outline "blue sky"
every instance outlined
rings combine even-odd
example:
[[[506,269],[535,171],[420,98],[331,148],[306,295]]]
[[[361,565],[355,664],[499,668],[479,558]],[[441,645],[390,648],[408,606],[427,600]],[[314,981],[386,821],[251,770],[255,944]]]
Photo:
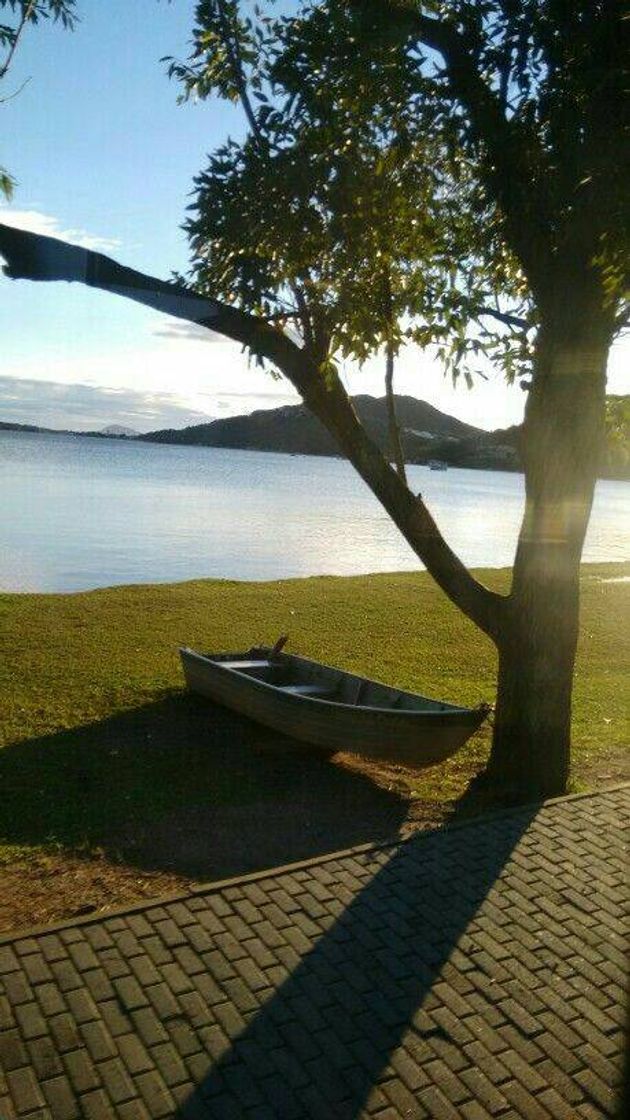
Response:
[[[187,247],[181,226],[194,174],[202,168],[207,154],[228,135],[242,132],[240,111],[223,103],[177,106],[177,86],[168,80],[162,55],[186,56],[192,21],[194,0],[79,0],[81,23],[72,35],[45,23],[27,33],[3,89],[4,97],[29,79],[19,95],[3,104],[1,160],[19,180],[13,204],[0,207],[0,219],[98,248],[143,271],[167,277],[171,271],[187,269]],[[0,419],[85,430],[118,422],[140,430],[185,424],[294,401],[292,388],[251,367],[237,346],[206,334],[190,335],[174,321],[115,297],[69,285],[37,285],[0,279]],[[427,355],[411,349],[400,360],[396,387],[481,427],[494,428],[521,420],[524,394],[493,377],[470,392],[462,385],[454,389]],[[375,361],[361,373],[349,367],[343,373],[350,391],[382,395],[382,362]],[[629,392],[628,347],[617,346],[611,361],[609,388],[611,392]]]

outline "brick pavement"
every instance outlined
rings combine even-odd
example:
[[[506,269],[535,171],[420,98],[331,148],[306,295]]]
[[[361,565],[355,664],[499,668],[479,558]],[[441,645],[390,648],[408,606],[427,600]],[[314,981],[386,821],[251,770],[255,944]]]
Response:
[[[301,1120],[501,1118],[594,1118],[614,1116],[623,1053],[627,834],[630,787],[549,803],[418,836],[403,844],[360,849],[210,887],[101,918],[0,939],[0,1115],[3,1120],[143,1120],[176,1117],[182,1120]]]

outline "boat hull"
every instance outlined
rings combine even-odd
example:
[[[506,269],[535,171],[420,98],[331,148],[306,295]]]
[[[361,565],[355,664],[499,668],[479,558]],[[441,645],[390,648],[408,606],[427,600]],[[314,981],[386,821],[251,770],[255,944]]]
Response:
[[[487,708],[472,709],[458,708],[387,688],[374,682],[291,655],[282,655],[272,666],[282,671],[282,665],[290,660],[292,669],[304,667],[304,678],[335,686],[336,693],[350,697],[360,691],[380,690],[386,703],[388,693],[399,700],[432,706],[415,710],[403,710],[291,693],[269,680],[263,680],[224,665],[245,658],[243,654],[205,655],[183,648],[180,652],[186,683],[191,690],[279,732],[293,741],[297,749],[302,743],[329,752],[343,751],[370,758],[423,767],[440,763],[456,752],[477,729],[487,714]],[[263,655],[270,652],[263,648],[255,652]]]

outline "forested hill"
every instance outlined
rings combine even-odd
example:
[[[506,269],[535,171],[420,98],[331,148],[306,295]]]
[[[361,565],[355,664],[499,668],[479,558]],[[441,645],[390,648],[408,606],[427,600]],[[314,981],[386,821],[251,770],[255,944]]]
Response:
[[[140,438],[146,441],[322,455],[337,455],[338,448],[324,426],[301,404],[273,409],[256,411],[248,415],[225,418],[179,430],[168,429],[149,433]],[[482,430],[451,417],[424,402],[408,396],[396,397],[397,413],[406,449],[417,440],[453,438],[459,441],[479,438],[488,435]],[[362,395],[353,398],[355,409],[371,436],[384,448],[387,438],[387,412],[385,399]]]

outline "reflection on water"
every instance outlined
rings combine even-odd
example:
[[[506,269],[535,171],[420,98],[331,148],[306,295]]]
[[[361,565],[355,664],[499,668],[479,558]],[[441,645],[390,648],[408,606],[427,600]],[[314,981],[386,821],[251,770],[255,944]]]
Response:
[[[350,574],[411,569],[422,566],[361,480],[343,460],[217,449],[150,445],[64,436],[1,432],[0,465],[4,509],[0,531],[0,588],[7,590],[69,591],[122,583],[172,581],[196,578],[269,579],[318,574]],[[506,473],[464,470],[437,472],[413,465],[408,469],[410,487],[421,492],[450,543],[468,565],[498,567],[512,564],[523,503],[523,477]],[[630,488],[626,482],[599,482],[584,558],[589,561],[625,560],[630,550]]]

